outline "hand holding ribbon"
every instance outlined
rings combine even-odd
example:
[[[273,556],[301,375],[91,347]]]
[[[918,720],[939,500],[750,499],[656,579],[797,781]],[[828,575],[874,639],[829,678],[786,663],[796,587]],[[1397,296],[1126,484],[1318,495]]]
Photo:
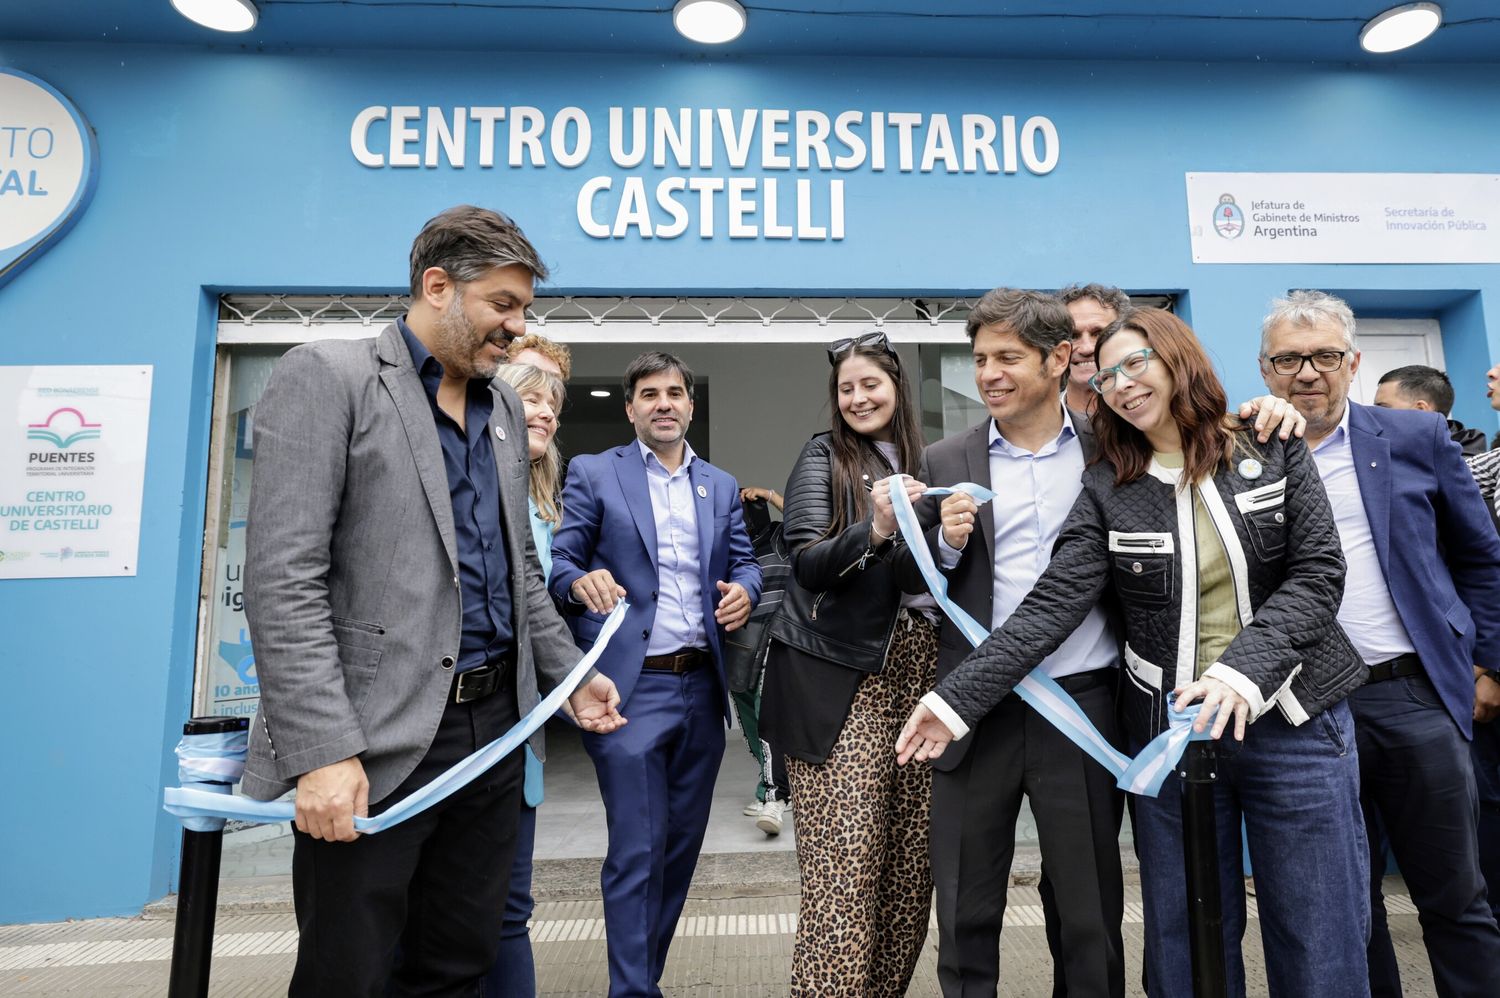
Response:
[[[1189,740],[1206,740],[1210,734],[1193,730],[1192,722],[1200,708],[1195,704],[1182,713],[1169,709],[1169,727],[1133,759],[1110,744],[1073,699],[1055,680],[1035,669],[1016,685],[1014,692],[1073,743],[1115,775],[1118,785],[1129,792],[1155,796]],[[890,490],[898,526],[937,604],[976,648],[988,635],[990,631],[955,603],[947,594],[947,580],[936,566],[905,490]],[[954,735],[928,708],[919,705],[907,722],[897,744],[898,762],[936,758]],[[982,503],[992,500],[996,493],[974,483],[963,483],[951,487],[926,489],[925,496],[965,494]]]
[[[502,736],[461,761],[418,790],[375,817],[353,816],[353,831],[362,834],[375,833],[394,826],[456,793],[517,748],[566,702],[571,702],[581,727],[603,733],[627,723],[617,710],[619,699],[611,682],[601,675],[580,691],[579,687],[623,621],[629,604],[617,602],[602,626],[596,642],[558,686],[541,699],[528,714]],[[187,824],[198,819],[232,819],[261,824],[293,820],[297,813],[294,800],[258,801],[238,796],[229,796],[191,787],[175,787],[164,791],[164,808]],[[194,752],[186,737],[178,752],[187,765],[203,768],[201,763],[188,763]],[[209,762],[211,769],[222,769],[222,764]]]

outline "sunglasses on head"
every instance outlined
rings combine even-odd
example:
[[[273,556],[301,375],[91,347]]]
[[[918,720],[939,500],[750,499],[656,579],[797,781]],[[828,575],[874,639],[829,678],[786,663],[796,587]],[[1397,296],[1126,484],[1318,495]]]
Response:
[[[827,349],[828,360],[831,366],[836,366],[845,355],[857,347],[877,347],[890,356],[897,356],[883,332],[869,332],[856,337],[849,337],[838,340],[829,345]]]

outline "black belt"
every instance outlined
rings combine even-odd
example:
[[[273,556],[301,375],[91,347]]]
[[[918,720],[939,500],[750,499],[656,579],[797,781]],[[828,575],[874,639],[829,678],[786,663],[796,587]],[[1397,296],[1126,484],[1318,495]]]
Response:
[[[452,681],[450,698],[452,703],[461,704],[476,701],[489,696],[500,689],[505,676],[514,672],[514,663],[513,654],[509,653],[498,662],[455,674]]]
[[[1118,681],[1118,670],[1112,666],[1056,678],[1054,681],[1067,692],[1074,693],[1100,687],[1114,688]]]
[[[1419,657],[1413,653],[1406,653],[1387,661],[1369,667],[1369,673],[1365,683],[1374,683],[1396,678],[1423,675],[1424,673]]]
[[[712,659],[708,651],[696,648],[688,648],[669,654],[644,657],[642,665],[643,669],[681,674],[693,671],[710,663]]]

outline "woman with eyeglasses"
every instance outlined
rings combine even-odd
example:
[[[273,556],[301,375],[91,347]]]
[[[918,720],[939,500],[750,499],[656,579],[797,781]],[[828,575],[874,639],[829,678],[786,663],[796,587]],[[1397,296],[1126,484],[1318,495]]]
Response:
[[[793,958],[792,996],[904,996],[926,935],[932,887],[928,856],[929,773],[925,767],[897,768],[889,750],[903,720],[934,680],[937,629],[931,596],[901,593],[889,559],[899,542],[887,478],[916,469],[923,442],[902,363],[882,333],[871,333],[833,343],[829,348],[831,427],[806,443],[784,490],[784,538],[792,557],[793,579],[772,629],[763,685],[762,727],[767,741],[785,754],[795,811],[795,832],[802,891]],[[905,491],[914,500],[925,486],[907,477]]]
[[[1345,573],[1338,532],[1315,463],[1301,438],[1255,443],[1251,429],[1225,413],[1226,395],[1193,331],[1168,312],[1141,308],[1100,336],[1093,386],[1105,402],[1092,415],[1100,458],[1086,470],[1083,490],[1063,528],[1049,566],[1014,614],[935,689],[956,732],[924,706],[914,712],[897,742],[898,760],[935,758],[954,737],[961,737],[1073,631],[1108,589],[1122,607],[1126,638],[1121,717],[1135,752],[1169,725],[1168,706],[1202,705],[1193,727],[1219,740],[1216,796],[1224,940],[1231,995],[1246,993],[1240,942],[1245,926],[1240,834],[1242,816],[1254,869],[1269,991],[1273,995],[1369,995],[1364,943],[1370,927],[1366,847],[1358,794],[1358,766],[1348,696],[1366,677],[1361,661],[1336,620]],[[1134,821],[1146,918],[1146,977],[1152,997],[1193,995],[1181,820],[1181,785],[1172,775],[1157,797],[1136,797]]]

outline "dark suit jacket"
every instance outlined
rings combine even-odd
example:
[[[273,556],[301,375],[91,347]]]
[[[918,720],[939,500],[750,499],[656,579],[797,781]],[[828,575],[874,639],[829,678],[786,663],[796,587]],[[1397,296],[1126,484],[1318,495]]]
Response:
[[[600,454],[575,456],[570,462],[563,498],[564,518],[552,541],[553,572],[549,584],[553,596],[580,611],[568,617],[579,646],[586,649],[593,645],[605,618],[571,603],[570,588],[576,580],[591,571],[605,567],[627,592],[628,615],[596,666],[616,683],[622,702],[620,711],[628,716],[629,700],[639,676],[655,614],[659,576],[656,531],[645,467],[637,442]],[[735,479],[700,458],[694,458],[688,473],[695,498],[705,630],[725,696],[722,706],[727,720],[729,709],[723,651],[724,635],[712,616],[721,599],[715,581],[740,582],[755,604],[761,590],[761,572],[745,528]]]
[[[966,480],[993,489],[1004,489],[1004,484],[990,482],[989,451],[990,418],[976,426],[926,447],[918,471],[919,480],[932,486],[947,486]],[[982,543],[976,544],[972,535],[955,567],[947,572],[949,597],[983,625],[992,621],[995,545],[993,518],[982,509],[976,520],[977,534]],[[940,632],[936,675],[939,682],[955,669],[974,649],[952,621],[944,617]],[[941,564],[938,517],[940,501],[935,499],[918,502],[917,511],[935,561]],[[1069,411],[1086,463],[1092,461],[1096,452],[1095,438],[1087,415]],[[975,739],[969,738],[954,742],[932,765],[947,772],[956,767]]]
[[[1464,735],[1471,738],[1474,691],[1473,665],[1500,668],[1500,542],[1482,498],[1443,417],[1433,413],[1362,406],[1351,402],[1349,424],[1351,445],[1363,503],[1385,578],[1400,616],[1429,677],[1443,703]]]

